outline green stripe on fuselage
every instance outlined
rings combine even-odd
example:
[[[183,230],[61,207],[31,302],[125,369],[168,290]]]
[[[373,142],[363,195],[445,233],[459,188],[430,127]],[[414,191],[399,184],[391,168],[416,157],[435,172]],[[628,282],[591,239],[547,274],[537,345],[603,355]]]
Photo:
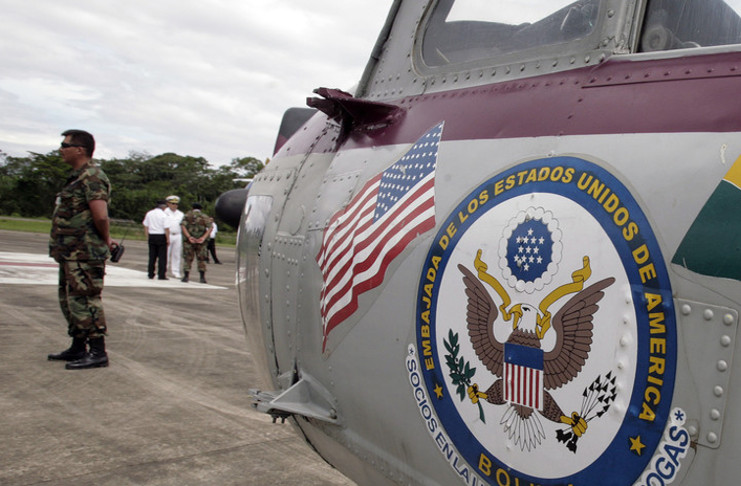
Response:
[[[683,266],[697,273],[715,277],[722,277],[741,280],[741,190],[730,182],[723,179],[704,206],[688,231],[672,259],[672,263]]]

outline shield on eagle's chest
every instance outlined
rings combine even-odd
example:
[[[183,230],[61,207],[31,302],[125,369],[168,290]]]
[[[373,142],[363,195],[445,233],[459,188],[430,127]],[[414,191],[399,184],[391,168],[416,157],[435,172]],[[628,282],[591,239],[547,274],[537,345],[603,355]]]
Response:
[[[503,392],[505,401],[542,411],[543,403],[543,350],[511,343],[505,343],[504,349]]]

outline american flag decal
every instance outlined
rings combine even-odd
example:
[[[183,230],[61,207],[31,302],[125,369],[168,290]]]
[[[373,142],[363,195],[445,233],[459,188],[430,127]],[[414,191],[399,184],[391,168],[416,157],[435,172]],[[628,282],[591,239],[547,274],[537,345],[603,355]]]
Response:
[[[510,343],[505,343],[505,349],[503,386],[505,401],[542,411],[543,403],[543,350]]]
[[[434,228],[435,224],[434,199],[435,173],[438,149],[443,127],[442,122],[425,134],[393,165],[367,182],[345,208],[334,214],[324,232],[321,248],[316,258],[323,276],[323,284],[320,298],[324,337],[323,348],[326,349],[327,337],[333,329],[358,309],[357,299],[360,294],[376,287],[383,282],[388,265],[398,256],[417,235]]]

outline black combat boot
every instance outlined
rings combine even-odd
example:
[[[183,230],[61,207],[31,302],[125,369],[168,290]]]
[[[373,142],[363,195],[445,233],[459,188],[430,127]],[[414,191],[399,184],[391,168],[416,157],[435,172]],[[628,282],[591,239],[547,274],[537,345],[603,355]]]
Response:
[[[189,282],[189,273],[188,271],[184,271],[184,275],[182,279],[181,278],[181,282]]]
[[[81,337],[74,337],[71,346],[67,349],[59,353],[53,354],[48,354],[48,360],[74,361],[83,358],[86,353],[86,339]]]
[[[201,271],[200,272],[200,283],[207,283],[206,279],[205,278],[205,272]]]
[[[66,369],[71,370],[102,367],[108,367],[109,361],[105,349],[104,337],[89,339],[90,351],[85,354],[83,358],[70,362],[66,364]]]

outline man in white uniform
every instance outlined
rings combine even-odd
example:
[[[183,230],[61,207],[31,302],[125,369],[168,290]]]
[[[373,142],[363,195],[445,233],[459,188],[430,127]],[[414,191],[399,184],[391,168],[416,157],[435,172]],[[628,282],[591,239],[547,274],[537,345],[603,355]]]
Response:
[[[170,232],[170,236],[167,254],[168,266],[174,278],[181,278],[182,235],[181,232],[181,223],[185,214],[178,209],[180,198],[175,195],[171,195],[166,198],[167,206],[165,210],[168,220],[168,225]]]

